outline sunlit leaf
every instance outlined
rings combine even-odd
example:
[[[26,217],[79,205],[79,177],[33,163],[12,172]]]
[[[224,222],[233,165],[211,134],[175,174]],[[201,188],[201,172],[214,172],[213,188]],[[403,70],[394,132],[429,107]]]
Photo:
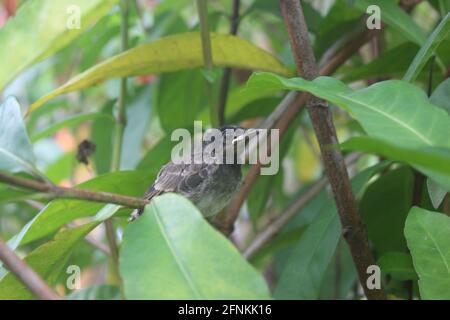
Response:
[[[410,212],[406,221],[405,232],[405,236],[413,259],[414,267],[419,276],[419,284],[420,294],[422,299],[450,299],[450,217],[440,213],[430,211],[417,207],[413,207]]]

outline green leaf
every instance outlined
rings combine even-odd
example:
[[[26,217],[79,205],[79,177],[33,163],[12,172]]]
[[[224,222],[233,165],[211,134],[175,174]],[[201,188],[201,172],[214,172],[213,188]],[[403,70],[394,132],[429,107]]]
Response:
[[[450,114],[450,78],[443,82],[435,89],[430,98],[430,101],[437,106],[441,107],[445,110]]]
[[[428,38],[417,54],[414,59],[403,78],[403,80],[410,82],[414,81],[427,62],[435,52],[443,40],[449,36],[450,32],[450,11],[442,20],[432,33]]]
[[[408,39],[416,44],[421,45],[427,40],[422,30],[407,13],[398,6],[395,1],[389,0],[358,0],[353,2],[355,7],[363,13],[366,13],[368,7],[372,5],[376,5],[380,8],[381,16],[381,20]]]
[[[102,113],[94,112],[96,113],[89,113],[76,115],[69,118],[65,119],[58,123],[52,125],[44,129],[31,137],[31,141],[34,142],[47,137],[55,133],[62,128],[65,128],[78,125],[79,124],[87,121],[96,119],[101,118],[108,120],[112,123],[114,122],[114,118],[112,116]]]
[[[105,204],[79,200],[63,199],[58,199],[51,202],[22,229],[20,233],[10,240],[8,243],[12,248],[37,240],[54,232],[66,224],[76,219],[88,217],[92,217],[97,214],[105,207]],[[126,195],[140,197],[152,182],[156,174],[128,171],[130,172],[123,171],[103,175],[81,184],[76,187],[97,191],[111,192]]]
[[[406,242],[403,233],[404,226],[407,215],[411,206],[414,186],[414,176],[412,170],[408,167],[401,167],[383,175],[367,187],[360,204],[360,213],[366,226],[369,238],[379,254],[381,254],[392,251],[406,251]]]
[[[138,170],[150,170],[153,172],[159,171],[163,165],[170,161],[172,147],[178,142],[174,141],[171,141],[170,135],[166,135],[151,148],[145,155],[139,163],[137,167]]]
[[[340,236],[341,227],[339,217],[336,211],[333,207],[333,203],[329,203],[314,222],[308,227],[295,247],[291,256],[285,268],[282,273],[274,295],[276,299],[314,299],[318,297],[323,278],[327,267],[333,255]]]
[[[444,189],[438,184],[431,179],[427,179],[427,188],[430,198],[432,204],[435,209],[437,209],[443,201],[447,193],[448,192]]]
[[[163,73],[203,67],[203,60],[201,48],[201,41],[199,33],[191,32],[168,36],[152,42],[138,46],[123,53],[113,57],[89,69],[68,81],[67,83],[36,101],[27,112],[31,112],[51,99],[61,94],[82,89],[99,83],[111,78]],[[284,75],[293,74],[285,66],[269,53],[247,41],[235,36],[211,33],[211,42],[214,65],[270,71]]]
[[[391,275],[395,279],[402,281],[411,280],[418,280],[418,276],[414,268],[412,258],[409,254],[402,252],[388,252],[381,256],[381,258],[377,261],[377,265],[380,267],[383,273]]]
[[[101,222],[94,222],[77,227],[65,230],[57,234],[53,240],[40,246],[25,257],[24,261],[39,275],[46,281],[50,283],[50,285],[54,285],[57,278],[65,264],[74,246]],[[0,299],[33,299],[33,294],[13,275],[9,272],[0,282]]]
[[[408,246],[411,252],[415,269],[419,276],[419,288],[422,299],[441,299],[450,300],[450,217],[440,213],[430,211],[417,207],[413,207],[410,212],[406,221],[405,232]]]
[[[8,97],[4,103],[0,105],[0,170],[17,171],[25,170],[31,173],[38,174],[37,170],[33,164],[35,160],[31,144],[21,115],[20,106],[16,98]]]
[[[393,160],[408,163],[419,171],[428,176],[448,191],[450,191],[450,150],[442,148],[431,147],[411,148],[401,147],[381,140],[368,137],[355,137],[341,144],[341,148],[345,150],[355,150],[378,154]]]
[[[384,81],[358,91],[353,91],[338,80],[330,77],[320,77],[312,81],[308,81],[301,78],[287,79],[270,73],[258,73],[251,76],[247,86],[247,90],[276,90],[285,89],[306,91],[341,107],[351,113],[369,135],[375,138],[386,140],[404,147],[420,147],[427,146],[450,147],[450,116],[443,110],[431,104],[423,91],[416,87],[403,81],[395,80]]]
[[[210,226],[195,207],[189,201],[182,197],[174,194],[166,194],[154,199],[147,207],[143,215],[137,220],[126,227],[124,234],[120,259],[120,270],[124,283],[125,296],[129,299],[270,299],[268,289],[262,277],[245,260],[228,240]]]
[[[26,68],[36,62],[48,57],[68,44],[110,10],[117,0],[79,0],[75,2],[71,0],[35,0],[28,1],[21,5],[14,18],[10,19],[0,31],[0,43],[2,44],[0,52],[0,61],[8,61],[2,65],[0,75],[0,90]],[[79,28],[68,28],[69,23],[75,18],[76,14],[73,9],[80,9],[80,23]]]

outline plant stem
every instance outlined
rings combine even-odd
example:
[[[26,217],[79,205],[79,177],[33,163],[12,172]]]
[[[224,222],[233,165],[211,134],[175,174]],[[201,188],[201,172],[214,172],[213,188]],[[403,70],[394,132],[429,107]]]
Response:
[[[213,68],[213,61],[209,28],[208,19],[207,0],[197,0],[197,7],[200,24],[201,37],[202,47],[204,66],[207,71],[211,72]],[[212,84],[208,78],[206,81],[206,91],[208,102],[210,109],[210,120],[212,127],[217,127],[219,123],[218,114],[214,101],[213,90]]]
[[[225,68],[222,78],[221,83],[219,95],[218,112],[218,120],[221,127],[225,122],[225,111],[228,94],[231,75],[231,68]],[[237,33],[239,22],[239,16],[240,0],[233,0],[232,13],[230,19],[230,35],[236,35]]]
[[[38,274],[12,251],[1,238],[0,240],[0,259],[5,265],[8,270],[12,273],[37,297],[43,300],[59,300],[61,299],[44,281]]]
[[[114,140],[112,164],[111,172],[120,170],[120,165],[122,153],[123,139],[125,128],[127,123],[126,112],[126,100],[127,94],[126,90],[127,82],[127,78],[120,78],[120,90],[116,120],[115,136]],[[119,258],[118,247],[114,228],[111,217],[104,222],[106,234],[112,260],[112,270],[118,282],[123,296],[123,287],[121,278],[119,272]],[[121,14],[121,49],[124,53],[128,48],[128,30],[129,0],[121,0],[120,4]]]
[[[368,266],[375,264],[369,245],[365,228],[358,213],[357,203],[353,193],[343,157],[340,151],[329,146],[338,144],[336,133],[332,118],[327,102],[312,95],[308,95],[307,107],[321,150],[325,170],[332,189],[342,225],[344,237],[349,245],[355,265],[358,271],[360,282],[368,299],[385,299],[384,289],[369,289],[366,285],[368,277],[367,270]],[[319,74],[312,48],[309,41],[308,31],[301,4],[298,0],[280,0],[281,9],[287,28],[295,61],[299,75],[308,80],[314,80]]]
[[[260,126],[262,128],[277,128],[280,130],[279,134],[280,138],[302,110],[306,102],[307,95],[303,93],[289,92],[285,97],[271,114],[263,122]],[[258,163],[251,166],[249,171],[245,178],[241,188],[227,209],[225,213],[220,215],[215,219],[214,223],[226,236],[232,233],[234,223],[238,216],[239,211],[246,199],[258,177],[260,172],[261,164]],[[322,64],[320,71],[320,75],[331,75],[340,66],[346,61],[366,43],[380,31],[377,30],[363,32],[353,39],[349,40],[348,45],[344,46],[341,51],[336,53],[327,61]]]
[[[105,203],[111,203],[120,205],[131,208],[141,208],[150,202],[143,199],[106,192],[99,192],[83,189],[63,187],[48,183],[12,175],[6,173],[0,172],[0,181],[12,186],[23,188],[36,191],[46,196],[47,199],[74,199]]]

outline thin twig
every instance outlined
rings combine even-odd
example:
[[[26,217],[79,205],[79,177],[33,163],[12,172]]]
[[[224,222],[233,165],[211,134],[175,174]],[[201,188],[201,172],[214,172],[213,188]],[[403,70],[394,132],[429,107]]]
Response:
[[[321,149],[324,165],[333,193],[343,228],[343,235],[349,245],[354,262],[358,271],[360,282],[368,299],[385,299],[384,289],[369,289],[366,285],[368,277],[367,268],[375,263],[369,245],[365,228],[358,213],[357,203],[351,187],[349,176],[340,150],[329,147],[338,143],[335,129],[327,102],[309,94],[307,105],[309,114]],[[288,32],[294,57],[299,75],[308,80],[314,80],[319,74],[312,48],[309,41],[308,31],[301,4],[298,0],[280,0],[281,10],[284,17]]]
[[[109,203],[116,204],[131,208],[142,208],[150,202],[143,199],[106,192],[99,192],[83,189],[63,187],[48,183],[12,175],[0,171],[0,181],[10,185],[40,192],[47,195],[48,198],[53,199],[73,199],[90,201],[94,202]]]
[[[18,278],[35,296],[43,300],[59,300],[61,299],[44,281],[37,273],[13,252],[6,244],[1,238],[0,240],[0,260],[5,264],[6,268]]]
[[[213,67],[213,61],[209,28],[208,19],[207,0],[197,0],[197,7],[199,18],[200,24],[201,38],[203,57],[204,65],[206,70],[212,71]],[[217,109],[214,101],[212,84],[209,79],[206,79],[206,92],[208,101],[210,108],[210,119],[212,127],[217,127],[219,123]]]
[[[221,82],[219,94],[218,113],[218,118],[220,127],[225,123],[225,109],[227,101],[228,94],[231,75],[231,68],[225,68],[224,71]],[[232,11],[230,18],[230,35],[236,35],[237,33],[239,22],[239,16],[240,0],[233,0]]]

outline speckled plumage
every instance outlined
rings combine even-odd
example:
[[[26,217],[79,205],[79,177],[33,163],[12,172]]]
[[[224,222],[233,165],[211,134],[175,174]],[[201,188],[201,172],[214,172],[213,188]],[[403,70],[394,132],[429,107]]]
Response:
[[[204,163],[198,164],[177,164],[170,162],[163,166],[158,175],[156,180],[147,191],[144,195],[144,199],[150,200],[156,196],[168,192],[172,192],[177,193],[186,197],[196,205],[205,217],[211,217],[218,213],[227,206],[233,196],[239,188],[242,180],[241,164],[208,164]],[[142,212],[142,210],[136,210],[132,215],[130,220],[136,219]],[[225,129],[234,129],[239,128],[229,126],[221,129],[225,136]]]

